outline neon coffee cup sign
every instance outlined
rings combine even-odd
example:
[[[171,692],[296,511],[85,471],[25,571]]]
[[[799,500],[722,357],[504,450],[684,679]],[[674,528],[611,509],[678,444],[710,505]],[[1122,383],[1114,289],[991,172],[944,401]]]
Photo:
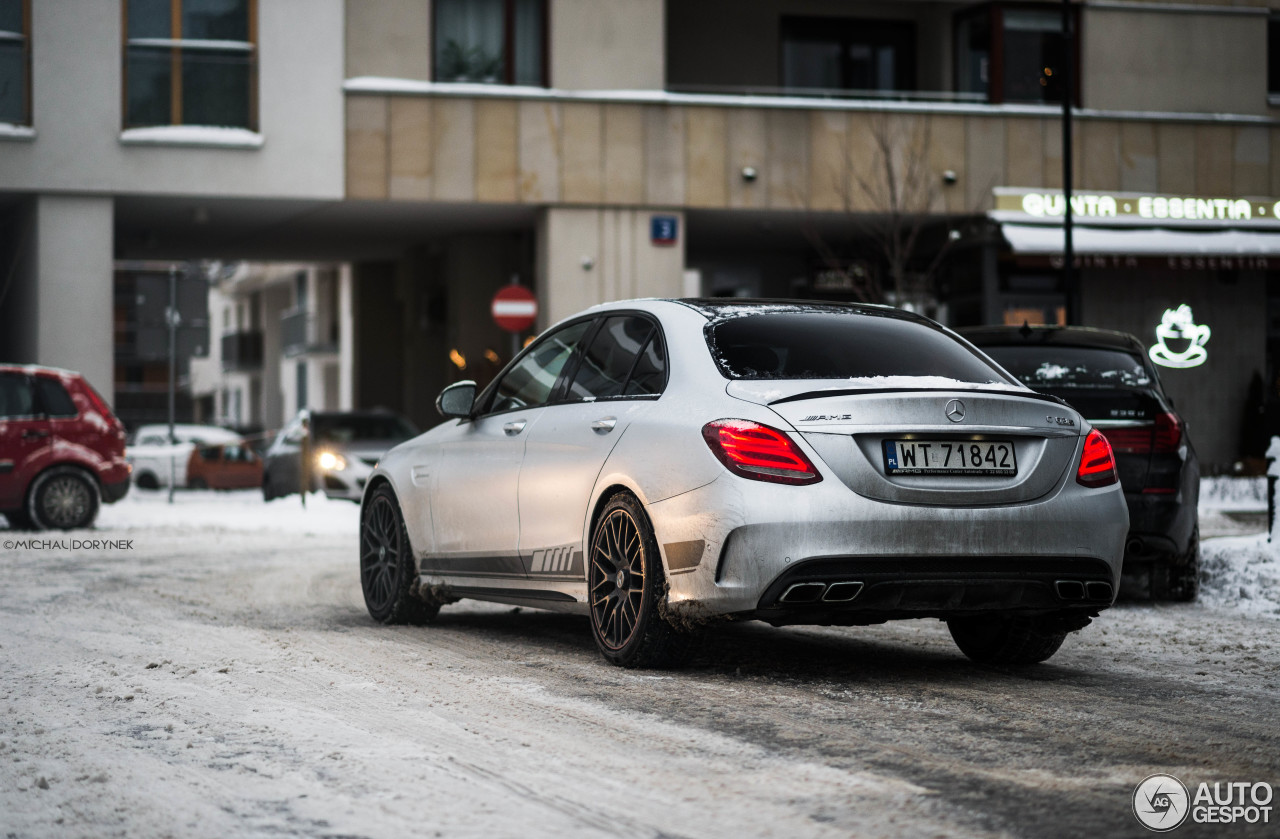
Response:
[[[1150,347],[1149,355],[1153,362],[1165,367],[1186,369],[1199,366],[1207,360],[1207,351],[1204,346],[1210,338],[1211,332],[1209,326],[1195,323],[1191,307],[1183,303],[1176,309],[1166,309],[1160,324],[1156,326],[1157,343]]]

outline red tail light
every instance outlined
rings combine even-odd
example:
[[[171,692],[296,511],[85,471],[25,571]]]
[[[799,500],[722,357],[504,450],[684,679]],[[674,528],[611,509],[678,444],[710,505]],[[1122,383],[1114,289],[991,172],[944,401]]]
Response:
[[[1082,458],[1077,471],[1077,483],[1087,487],[1101,487],[1116,483],[1118,479],[1115,462],[1111,446],[1106,437],[1096,429],[1090,432],[1085,440]]]
[[[706,424],[702,430],[704,438],[714,455],[734,474],[750,479],[797,485],[817,483],[822,479],[816,468],[803,452],[785,433],[764,425],[749,421],[736,419],[723,419]]]
[[[1177,451],[1181,440],[1182,430],[1181,422],[1177,416],[1171,413],[1162,413],[1156,417],[1155,428],[1155,436],[1153,450],[1158,453],[1171,453]]]

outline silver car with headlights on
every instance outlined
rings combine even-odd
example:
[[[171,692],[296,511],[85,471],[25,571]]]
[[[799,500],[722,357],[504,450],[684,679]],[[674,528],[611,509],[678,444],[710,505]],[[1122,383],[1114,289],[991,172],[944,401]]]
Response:
[[[360,573],[369,614],[383,623],[429,622],[443,605],[463,597],[586,614],[603,657],[622,666],[665,666],[684,656],[697,627],[717,619],[758,619],[774,624],[870,625],[901,618],[945,619],[960,650],[979,663],[1028,664],[1043,661],[1115,599],[1128,521],[1108,441],[1061,400],[1029,390],[968,342],[930,320],[896,309],[870,305],[716,299],[628,301],[598,306],[554,326],[523,351],[480,393],[470,381],[446,387],[436,404],[448,421],[388,452],[369,477],[361,504]]]

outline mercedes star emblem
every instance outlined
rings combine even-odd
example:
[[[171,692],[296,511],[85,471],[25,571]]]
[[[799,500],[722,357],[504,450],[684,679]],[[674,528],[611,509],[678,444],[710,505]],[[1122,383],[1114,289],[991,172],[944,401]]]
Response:
[[[945,414],[947,418],[953,422],[961,422],[965,418],[966,410],[964,405],[959,399],[952,399],[947,404],[945,408]]]

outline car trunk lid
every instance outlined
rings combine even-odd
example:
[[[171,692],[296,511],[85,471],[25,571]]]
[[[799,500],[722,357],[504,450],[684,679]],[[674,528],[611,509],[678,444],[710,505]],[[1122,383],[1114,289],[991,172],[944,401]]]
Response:
[[[849,382],[805,381],[740,381],[729,384],[729,395],[767,405],[795,429],[819,455],[827,469],[859,495],[887,502],[971,506],[1028,502],[1049,493],[1075,463],[1083,421],[1077,412],[1054,399],[1017,386],[971,385],[943,380],[940,384],[924,377],[904,377],[910,380],[879,383],[870,387],[849,387]],[[960,470],[893,471],[886,444],[896,453],[904,449],[903,443],[927,443],[949,460],[960,446],[966,446]],[[976,444],[975,454],[1010,448],[1014,467],[973,474],[966,454]]]

